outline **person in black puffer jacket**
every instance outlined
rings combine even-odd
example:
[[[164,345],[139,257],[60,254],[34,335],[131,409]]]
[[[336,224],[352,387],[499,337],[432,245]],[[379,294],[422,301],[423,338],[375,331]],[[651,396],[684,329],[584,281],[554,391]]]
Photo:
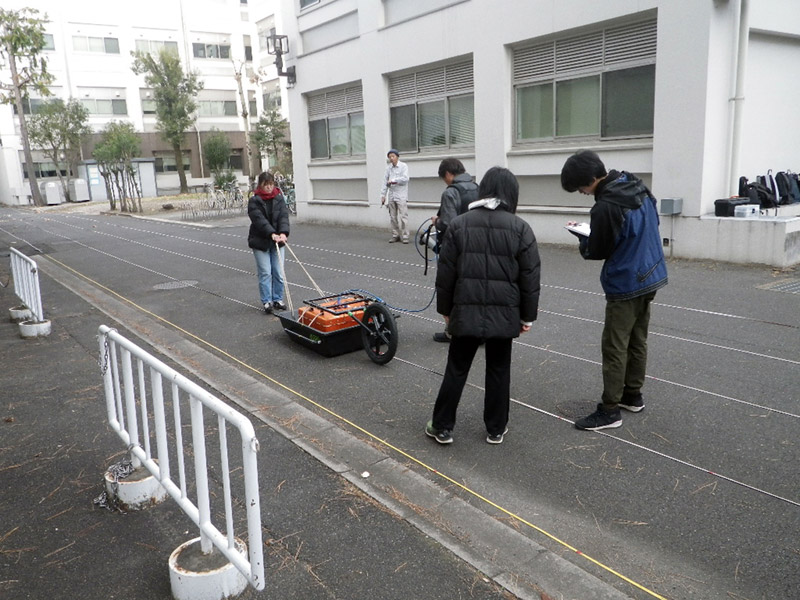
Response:
[[[434,407],[432,420],[427,423],[425,433],[441,444],[451,443],[457,408],[472,362],[479,346],[485,342],[486,360],[484,415],[488,443],[500,445],[507,430],[510,399],[510,373],[512,341],[522,333],[529,331],[537,316],[540,287],[540,261],[537,244],[531,227],[516,215],[519,187],[515,176],[505,168],[495,167],[487,171],[480,184],[478,200],[470,204],[467,212],[453,219],[446,232],[440,255],[436,280],[437,312],[443,315],[452,336],[445,373]]]
[[[286,310],[286,306],[283,302],[284,285],[283,272],[284,246],[290,232],[288,210],[283,196],[275,183],[273,175],[268,172],[262,172],[258,177],[256,189],[248,202],[248,215],[251,221],[248,237],[248,245],[253,251],[257,267],[260,297],[266,313],[270,314],[274,311]]]

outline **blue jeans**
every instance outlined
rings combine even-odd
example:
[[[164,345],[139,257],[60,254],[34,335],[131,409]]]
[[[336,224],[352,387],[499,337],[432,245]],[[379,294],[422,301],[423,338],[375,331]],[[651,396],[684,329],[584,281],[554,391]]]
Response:
[[[280,252],[274,245],[269,251],[262,251],[257,249],[253,249],[253,253],[256,261],[257,271],[261,301],[264,304],[283,300],[284,284],[284,280],[282,274],[282,269],[284,258],[284,248],[280,248]]]

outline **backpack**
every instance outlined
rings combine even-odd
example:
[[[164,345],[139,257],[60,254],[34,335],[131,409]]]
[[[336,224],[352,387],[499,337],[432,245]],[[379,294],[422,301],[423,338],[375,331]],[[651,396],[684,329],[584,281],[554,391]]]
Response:
[[[778,172],[775,177],[778,198],[781,205],[792,204],[800,201],[800,186],[796,174],[789,172]]]
[[[777,204],[776,197],[772,190],[760,181],[746,184],[744,196],[749,198],[751,203],[755,204],[759,204],[762,209],[776,208]],[[758,180],[765,180],[764,176],[760,176]]]

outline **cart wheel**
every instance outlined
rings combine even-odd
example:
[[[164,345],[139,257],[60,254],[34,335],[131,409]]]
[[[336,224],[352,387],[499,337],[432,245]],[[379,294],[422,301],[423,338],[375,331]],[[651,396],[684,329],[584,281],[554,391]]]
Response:
[[[378,302],[370,304],[365,310],[362,319],[362,343],[369,358],[375,363],[381,365],[385,364],[392,360],[396,352],[398,344],[397,326],[394,317],[386,306]]]

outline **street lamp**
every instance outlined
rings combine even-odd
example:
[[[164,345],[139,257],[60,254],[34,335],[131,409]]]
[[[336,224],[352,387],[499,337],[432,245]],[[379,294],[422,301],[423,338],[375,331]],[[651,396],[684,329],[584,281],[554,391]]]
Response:
[[[275,56],[275,64],[279,76],[283,76],[287,77],[287,82],[290,86],[296,83],[296,75],[295,66],[290,66],[284,72],[283,67],[283,55],[288,54],[289,50],[288,36],[274,33],[267,37],[267,53]]]

